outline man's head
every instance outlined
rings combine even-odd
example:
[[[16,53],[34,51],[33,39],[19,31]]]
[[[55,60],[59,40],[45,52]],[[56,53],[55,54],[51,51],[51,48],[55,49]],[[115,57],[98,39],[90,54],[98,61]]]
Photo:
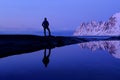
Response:
[[[47,18],[45,16],[44,20],[47,21]]]

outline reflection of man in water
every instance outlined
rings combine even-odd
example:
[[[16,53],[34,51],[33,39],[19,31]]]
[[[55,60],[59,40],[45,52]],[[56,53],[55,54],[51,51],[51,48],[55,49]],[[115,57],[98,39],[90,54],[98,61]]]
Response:
[[[50,37],[51,35],[51,33],[49,27],[49,21],[48,23],[47,18],[44,18],[44,20],[42,24],[42,25],[44,29],[44,34],[46,37],[46,28],[48,30],[49,34]]]
[[[44,56],[42,61],[44,64],[46,68],[49,62],[49,58],[51,53],[51,49],[50,48],[47,56],[46,50],[45,48],[44,52]]]

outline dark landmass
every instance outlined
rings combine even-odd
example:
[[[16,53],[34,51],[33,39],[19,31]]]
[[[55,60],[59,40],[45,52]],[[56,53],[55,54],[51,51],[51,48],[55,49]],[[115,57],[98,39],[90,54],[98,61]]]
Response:
[[[120,36],[113,36],[109,38],[107,39],[109,40],[120,40]]]
[[[100,38],[101,39],[97,38],[93,37],[95,38],[90,37],[92,38],[83,37],[85,38],[81,37],[73,37],[57,36],[49,36],[43,37],[45,36],[28,35],[0,35],[0,58],[7,57],[7,56],[16,55],[20,54],[27,53],[40,50],[45,49],[51,49],[56,47],[60,47],[68,45],[80,43],[92,41],[107,40],[111,40],[120,39],[119,37],[115,38],[117,37],[102,38],[104,39]]]
[[[44,37],[44,36],[28,35],[0,35],[0,58],[9,56],[14,55],[20,54],[27,53],[40,50],[45,49],[51,49],[56,47],[60,47],[62,46],[74,44],[83,42],[87,42],[87,40],[81,38],[73,37],[56,36],[50,36],[50,37],[48,36]]]

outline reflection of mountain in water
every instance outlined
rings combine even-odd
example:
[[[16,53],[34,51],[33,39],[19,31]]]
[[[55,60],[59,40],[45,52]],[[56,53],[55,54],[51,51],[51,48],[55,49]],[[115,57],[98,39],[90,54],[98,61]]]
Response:
[[[120,58],[120,41],[92,41],[94,42],[80,43],[80,47],[83,48],[87,48],[92,50],[93,51],[97,50],[98,49],[105,50],[109,52],[110,54],[116,58]]]

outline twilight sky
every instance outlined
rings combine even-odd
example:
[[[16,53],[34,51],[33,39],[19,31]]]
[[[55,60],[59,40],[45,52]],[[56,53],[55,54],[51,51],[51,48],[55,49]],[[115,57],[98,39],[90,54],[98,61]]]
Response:
[[[112,15],[117,12],[120,12],[120,1],[118,0],[0,0],[0,31],[3,30],[3,31],[16,30],[16,31],[23,30],[36,31],[43,30],[42,26],[41,25],[42,22],[44,17],[47,17],[49,22],[50,22],[50,26],[51,30],[55,31],[56,30],[73,30],[80,25],[80,23],[85,21],[86,22],[93,20],[101,21],[102,20],[106,20]]]

